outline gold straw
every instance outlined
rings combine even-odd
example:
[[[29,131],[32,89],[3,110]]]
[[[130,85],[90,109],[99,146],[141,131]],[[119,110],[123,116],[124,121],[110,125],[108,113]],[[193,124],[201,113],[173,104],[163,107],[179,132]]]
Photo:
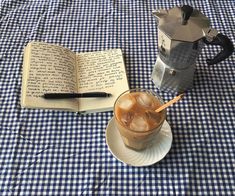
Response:
[[[180,100],[184,95],[185,94],[181,94],[179,95],[173,99],[163,105],[157,109],[156,108],[155,112],[159,112],[163,110],[173,104]]]

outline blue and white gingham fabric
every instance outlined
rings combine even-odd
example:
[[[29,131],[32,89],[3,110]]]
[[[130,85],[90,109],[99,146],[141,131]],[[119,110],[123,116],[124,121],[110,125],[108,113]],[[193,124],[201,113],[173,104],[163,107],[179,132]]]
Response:
[[[105,127],[113,115],[111,111],[80,116],[76,113],[70,112],[33,109],[24,109],[20,107],[20,98],[22,70],[23,48],[30,41],[34,40],[60,44],[77,52],[93,51],[114,48],[121,48],[123,52],[130,88],[141,87],[151,89],[160,93],[165,102],[175,96],[168,92],[161,92],[156,88],[151,80],[151,73],[157,57],[157,24],[152,14],[153,9],[164,8],[168,9],[177,5],[188,4],[200,10],[211,19],[212,26],[235,41],[235,7],[235,0],[174,0],[170,1],[158,0],[94,0],[90,1],[84,0],[43,0],[22,1],[18,0],[5,0],[0,2],[0,175],[0,195],[15,196],[49,196],[96,195],[196,195],[227,195],[235,195],[235,65],[235,59],[234,55],[219,64],[210,66],[206,65],[206,58],[213,57],[220,49],[216,47],[205,47],[197,62],[195,77],[194,88],[187,93],[183,100],[168,109],[168,121],[171,126],[174,138],[172,148],[165,158],[156,164],[146,167],[134,167],[123,164],[114,158],[108,150],[105,140]]]

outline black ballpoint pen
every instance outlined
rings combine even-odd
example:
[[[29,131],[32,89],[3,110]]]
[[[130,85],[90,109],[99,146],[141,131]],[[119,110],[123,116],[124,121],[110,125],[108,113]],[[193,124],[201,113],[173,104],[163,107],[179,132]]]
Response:
[[[60,99],[77,98],[93,98],[104,97],[102,98],[113,96],[109,93],[103,92],[88,92],[86,93],[45,93],[43,96],[43,98],[48,99]]]

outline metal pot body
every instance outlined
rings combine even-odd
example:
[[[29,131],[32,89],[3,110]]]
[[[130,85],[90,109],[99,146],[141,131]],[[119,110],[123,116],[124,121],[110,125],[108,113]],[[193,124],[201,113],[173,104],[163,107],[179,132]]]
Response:
[[[158,54],[160,58],[165,64],[169,66],[173,69],[179,69],[177,70],[186,69],[190,67],[188,66],[193,66],[196,62],[197,59],[200,54],[202,49],[205,44],[202,40],[198,40],[194,42],[189,42],[174,40],[171,39],[165,34],[160,30],[158,30],[158,48],[159,52]]]

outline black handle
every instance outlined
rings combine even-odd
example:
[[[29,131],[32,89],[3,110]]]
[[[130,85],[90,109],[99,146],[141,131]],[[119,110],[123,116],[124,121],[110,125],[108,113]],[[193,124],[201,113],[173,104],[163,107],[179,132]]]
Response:
[[[204,42],[208,45],[218,45],[222,47],[221,53],[220,51],[213,59],[207,59],[207,64],[211,65],[214,64],[218,63],[229,57],[233,52],[234,51],[234,47],[232,42],[227,36],[220,33],[218,34],[217,34],[215,38],[210,42],[206,40],[206,38],[203,39]]]
[[[187,5],[183,5],[181,8],[182,18],[182,25],[186,25],[188,20],[192,14],[193,12],[193,8],[191,6]]]

